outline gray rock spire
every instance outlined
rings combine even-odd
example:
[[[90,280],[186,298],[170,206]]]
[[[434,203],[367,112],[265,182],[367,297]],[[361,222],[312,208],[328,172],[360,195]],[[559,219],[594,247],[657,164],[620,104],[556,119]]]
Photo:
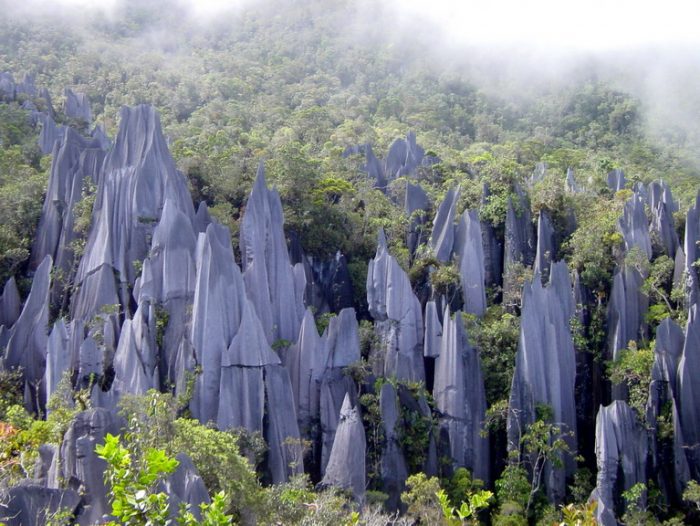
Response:
[[[443,330],[440,353],[436,360],[433,393],[436,405],[442,415],[441,424],[449,437],[449,451],[454,467],[466,467],[473,472],[474,477],[485,481],[489,481],[489,441],[480,435],[485,417],[486,405],[484,385],[478,352],[470,346],[463,324],[462,315],[459,310],[452,319],[448,306],[443,317]]]

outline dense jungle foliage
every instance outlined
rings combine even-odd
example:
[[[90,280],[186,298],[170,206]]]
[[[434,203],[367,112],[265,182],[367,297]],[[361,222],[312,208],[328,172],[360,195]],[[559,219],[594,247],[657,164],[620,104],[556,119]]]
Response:
[[[431,26],[410,33],[394,25],[391,9],[348,0],[264,1],[204,20],[193,20],[178,1],[123,0],[109,16],[98,11],[0,16],[0,71],[35,73],[37,86],[47,86],[58,110],[65,85],[88,95],[96,122],[114,137],[120,106],[147,103],[156,106],[178,168],[186,175],[195,202],[206,200],[213,215],[236,234],[259,162],[264,162],[270,185],[280,190],[288,234],[295,231],[307,253],[324,259],[342,250],[350,266],[358,318],[368,320],[365,289],[368,262],[375,254],[378,228],[386,230],[391,252],[418,283],[423,266],[440,264],[424,256],[410,262],[404,236],[408,223],[401,201],[406,178],[394,180],[385,194],[375,188],[363,170],[364,155],[342,155],[349,146],[370,143],[378,157],[383,157],[392,141],[412,131],[436,164],[420,167],[417,178],[436,204],[450,188],[461,187],[459,211],[480,207],[484,182],[492,191],[481,207],[481,219],[502,230],[508,200],[517,184],[528,189],[533,212],[548,211],[558,232],[565,232],[569,208],[576,210],[578,228],[564,239],[560,252],[594,294],[587,331],[574,330],[576,350],[589,353],[613,380],[630,383],[630,404],[643,420],[653,343],[626,350],[616,362],[603,365],[605,309],[615,265],[623,259],[616,223],[628,194],[626,190],[613,194],[604,180],[611,168],[623,168],[630,183],[665,179],[682,205],[675,226],[682,232],[684,214],[698,190],[696,133],[651,135],[644,102],[586,70],[547,89],[524,87],[516,97],[479,86],[459,64],[436,59],[440,52],[430,47]],[[315,490],[306,474],[280,486],[263,486],[254,471],[265,446],[257,436],[218,431],[189,419],[180,402],[160,392],[124,401],[122,410],[133,427],[120,439],[111,439],[99,452],[110,464],[108,477],[121,508],[113,514],[125,524],[161,524],[164,511],[156,483],[176,466],[175,454],[188,452],[215,499],[203,513],[207,524],[256,521],[262,524],[535,524],[593,524],[593,511],[586,502],[594,485],[595,459],[589,444],[565,507],[549,506],[533,473],[517,461],[506,466],[505,416],[519,333],[519,295],[493,289],[484,319],[464,318],[466,328],[481,357],[490,409],[486,426],[502,472],[490,489],[462,470],[440,480],[420,474],[421,458],[412,459],[403,517],[380,512],[385,494],[370,490],[367,509],[355,510],[345,494]],[[18,104],[0,104],[0,283],[15,275],[24,296],[29,291],[28,258],[48,178],[50,156],[42,156],[36,145],[37,131]],[[0,484],[28,476],[40,443],[59,443],[75,410],[89,406],[84,393],[61,392],[48,419],[38,420],[21,408],[22,396],[11,373],[0,376]],[[682,299],[672,288],[672,265],[661,255],[646,265],[650,333],[666,315],[684,322]],[[654,506],[631,511],[627,524],[677,524],[698,519],[699,489],[689,485],[682,510]],[[552,462],[565,445],[545,411],[523,438],[523,451]],[[376,417],[379,386],[367,385],[363,363],[350,373],[360,381],[370,461],[382,439]],[[420,442],[431,423],[416,416],[404,416],[404,451],[422,451]],[[447,264],[431,275],[432,286],[448,289],[460,279]],[[566,168],[573,168],[577,182],[589,191],[577,194],[565,191]],[[530,176],[541,161],[547,164],[546,177],[532,184]],[[371,330],[361,323],[363,345],[370,345]],[[520,284],[532,274],[524,267],[514,277]],[[195,524],[190,512],[182,510],[181,524]],[[9,0],[0,0],[0,9],[10,13]],[[123,473],[131,461],[140,472]],[[405,385],[414,395],[425,386]]]

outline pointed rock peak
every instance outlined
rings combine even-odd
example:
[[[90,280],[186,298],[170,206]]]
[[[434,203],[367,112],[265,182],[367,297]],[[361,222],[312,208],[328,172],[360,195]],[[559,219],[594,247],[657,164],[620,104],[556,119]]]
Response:
[[[257,189],[257,191],[266,191],[267,189],[265,170],[264,162],[261,160],[258,165],[255,182],[253,188],[252,192],[255,193]]]
[[[304,316],[302,320],[300,333],[299,338],[300,339],[303,337],[308,336],[308,334],[315,334],[316,338],[320,338],[313,313],[310,308],[307,308],[305,312]]]
[[[0,325],[4,325],[7,327],[13,325],[19,316],[21,308],[21,300],[17,286],[14,277],[10,277],[6,283],[3,290],[2,296],[0,296]]]
[[[379,229],[377,239],[378,246],[377,249],[377,254],[378,254],[383,251],[387,251],[387,242],[385,233],[383,227]]]
[[[207,203],[205,201],[201,201],[197,209],[194,224],[196,233],[204,232],[208,226],[212,221],[211,215],[210,215]]]
[[[354,416],[355,410],[350,397],[350,393],[346,393],[341,407],[340,415],[341,419],[348,418]]]
[[[222,358],[222,366],[260,367],[266,365],[275,365],[280,363],[280,359],[268,344],[266,334],[250,300],[245,300],[240,326],[227,351]]]
[[[123,106],[120,111],[120,125],[113,149],[109,153],[105,166],[109,169],[117,169],[129,166],[138,166],[144,161],[149,153],[154,152],[159,162],[169,162],[168,170],[175,171],[174,164],[170,155],[162,130],[159,115],[152,106],[143,104],[133,107]]]

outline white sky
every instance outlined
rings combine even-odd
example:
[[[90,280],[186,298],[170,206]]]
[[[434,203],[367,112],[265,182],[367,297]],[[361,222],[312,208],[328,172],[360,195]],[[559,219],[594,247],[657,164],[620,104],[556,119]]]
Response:
[[[438,23],[445,30],[441,36],[457,43],[497,45],[526,44],[531,47],[565,50],[608,50],[662,44],[697,45],[700,52],[700,0],[440,0],[365,0],[367,10],[371,10],[372,4],[390,5],[399,18],[410,19],[416,16]],[[211,14],[220,9],[252,3],[257,0],[189,0],[196,14]],[[56,0],[60,3],[109,9],[115,0]]]

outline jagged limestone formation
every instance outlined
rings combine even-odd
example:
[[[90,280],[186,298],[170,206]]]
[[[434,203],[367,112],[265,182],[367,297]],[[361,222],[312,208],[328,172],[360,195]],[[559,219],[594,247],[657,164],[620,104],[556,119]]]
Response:
[[[172,200],[166,199],[159,223],[154,231],[149,255],[143,262],[141,275],[135,284],[134,293],[139,305],[146,303],[152,306],[154,322],[166,325],[159,337],[160,354],[158,362],[161,373],[160,381],[173,383],[180,388],[183,382],[183,366],[192,360],[192,347],[188,325],[191,307],[194,297],[196,274],[195,252],[197,243],[191,220],[175,206]]]
[[[78,513],[81,500],[80,496],[75,491],[68,489],[49,488],[38,485],[27,484],[14,487],[6,491],[0,492],[0,521],[7,526],[40,526],[48,523],[48,519],[59,513],[68,513],[74,516]]]
[[[346,393],[339,415],[339,421],[331,452],[322,482],[322,486],[329,486],[349,490],[357,501],[363,502],[365,493],[365,454],[366,442],[365,433],[358,407],[352,404],[350,395]]]
[[[16,87],[14,79],[11,73],[7,72],[0,72],[0,102],[11,102],[15,100],[16,96]]]
[[[252,302],[270,344],[282,339],[292,342],[296,341],[304,311],[303,296],[306,285],[303,272],[295,273],[290,261],[283,230],[283,216],[280,198],[277,192],[266,187],[264,169],[261,163],[240,227],[240,243],[244,279],[247,293]]]
[[[203,480],[189,457],[186,454],[180,453],[174,458],[179,462],[176,470],[165,479],[157,490],[164,492],[168,495],[169,511],[171,520],[175,521],[181,505],[188,506],[197,519],[201,521],[201,504],[209,504],[210,500],[208,492]]]
[[[52,153],[57,145],[59,147],[65,133],[65,126],[57,126],[51,114],[40,116],[39,121],[42,126],[38,142],[40,150],[44,155]]]
[[[643,198],[639,193],[636,193],[625,203],[622,216],[618,221],[618,228],[624,240],[626,251],[628,252],[636,246],[649,260],[652,256],[652,250],[651,241],[649,235],[649,227],[645,211],[645,202]]]
[[[486,282],[483,243],[483,236],[477,210],[465,211],[461,218],[457,231],[458,247],[460,279],[464,304],[464,311],[481,317],[486,310],[485,280]]]
[[[676,254],[676,269],[674,273],[674,283],[682,285],[686,291],[687,305],[691,306],[697,303],[700,299],[700,282],[696,268],[694,264],[700,257],[700,191],[696,198],[694,205],[689,208],[686,217],[684,244],[683,250],[678,250]]]
[[[235,262],[228,229],[216,223],[210,223],[205,233],[199,234],[196,252],[196,265],[197,269],[191,327],[191,339],[196,363],[201,369],[195,384],[195,390],[190,406],[193,416],[203,422],[216,421],[219,404],[219,392],[221,384],[221,374],[222,356],[227,350],[239,327],[245,304],[245,291],[241,274]]]
[[[566,179],[565,183],[567,192],[572,193],[577,193],[581,191],[577,183],[575,178],[574,171],[571,167],[567,168]]]
[[[77,204],[82,200],[89,183],[97,184],[105,153],[96,142],[85,139],[71,128],[66,128],[62,139],[54,152],[47,191],[43,206],[39,224],[33,244],[30,266],[36,268],[46,255],[50,255],[53,259],[58,278],[55,283],[52,293],[52,303],[62,303],[66,298],[66,289],[73,280],[75,268],[73,243],[78,237],[74,229]]]
[[[384,232],[380,230],[377,251],[374,259],[369,262],[367,281],[367,299],[370,313],[375,322],[375,330],[380,342],[379,346],[383,353],[383,374],[400,380],[421,381],[425,378],[422,354],[423,332],[423,324],[421,306],[412,289],[407,275],[388,251]]]
[[[442,325],[439,318],[436,303],[435,301],[430,301],[426,303],[425,312],[425,330],[423,352],[424,356],[428,358],[434,358],[440,355],[442,332]]]
[[[624,491],[628,490],[637,483],[646,483],[647,437],[634,412],[625,402],[617,400],[605,407],[600,407],[596,421],[596,454],[598,471],[596,487],[590,498],[597,501],[596,520],[603,526],[617,526],[616,513],[619,507],[615,497],[619,494],[616,488],[620,487]],[[646,496],[644,495],[638,505],[643,507]]]
[[[478,352],[469,345],[460,310],[452,318],[447,307],[443,317],[443,328],[440,351],[440,355],[436,358],[433,395],[437,408],[441,414],[441,427],[445,428],[449,439],[449,454],[454,468],[466,467],[472,471],[474,477],[485,481],[489,481],[489,449],[488,440],[481,435],[486,409],[486,402],[483,377]]]
[[[624,189],[626,185],[626,181],[624,173],[621,169],[614,169],[607,174],[607,186],[613,193]]]
[[[650,210],[652,215],[649,229],[651,235],[652,247],[657,253],[659,249],[671,258],[675,257],[676,251],[679,245],[679,240],[675,228],[673,215],[678,209],[678,204],[674,201],[670,187],[663,181],[655,181],[649,184],[648,192],[649,198],[648,198]]]
[[[185,179],[176,169],[161,130],[159,117],[151,106],[141,105],[134,108],[124,107],[120,113],[120,128],[114,145],[105,158],[94,205],[92,226],[75,281],[81,287],[73,298],[72,313],[74,317],[89,318],[102,305],[114,302],[111,287],[118,291],[118,301],[128,312],[129,300],[128,286],[133,285],[137,277],[135,263],[143,261],[148,253],[154,228],[160,218],[166,199],[170,199],[175,207],[192,220],[194,211]],[[110,275],[115,284],[107,285]]]
[[[111,509],[104,480],[104,473],[107,466],[106,462],[98,457],[95,451],[96,446],[103,443],[107,433],[117,435],[120,431],[120,422],[114,413],[104,409],[96,408],[79,413],[71,423],[64,437],[60,452],[60,475],[69,488],[79,493],[83,500],[83,508],[78,521],[81,525],[91,525],[101,522],[104,515],[108,514]]]
[[[638,341],[644,338],[646,334],[646,312],[648,308],[648,298],[641,290],[644,279],[637,269],[626,264],[622,269],[618,270],[614,276],[611,297],[608,307],[608,359],[617,359],[620,350],[626,349],[630,341]]]
[[[682,432],[679,426],[676,395],[677,391],[677,378],[678,364],[681,358],[684,344],[684,334],[680,327],[668,317],[657,326],[654,353],[654,363],[652,368],[646,416],[651,432],[650,449],[650,458],[659,488],[668,501],[680,496],[689,477],[689,470],[685,453],[682,448]],[[672,445],[660,438],[658,428],[659,420],[670,418],[674,429]]]
[[[454,244],[455,230],[454,220],[456,212],[456,207],[459,196],[459,189],[450,189],[446,194],[438,209],[434,219],[432,232],[429,240],[429,244],[438,261],[445,263],[449,262],[452,254]]]
[[[12,327],[19,317],[21,310],[21,300],[17,286],[14,277],[10,277],[6,283],[0,296],[0,325],[8,328]]]
[[[67,117],[75,119],[89,124],[92,120],[92,115],[88,98],[85,94],[73,92],[70,88],[65,88],[64,93],[65,98],[64,111]]]
[[[325,369],[324,356],[325,341],[319,335],[311,309],[307,309],[301,325],[298,339],[283,356],[283,362],[289,373],[296,408],[299,427],[301,435],[311,440],[311,429],[313,420],[319,418],[319,393],[320,379]]]
[[[31,411],[37,411],[43,408],[45,386],[43,382],[46,364],[46,351],[48,340],[49,293],[51,281],[52,260],[50,256],[46,256],[36,271],[30,292],[20,314],[11,331],[4,357],[0,365],[5,369],[12,369],[21,368],[25,387],[25,407]]]
[[[700,322],[697,303],[690,308],[685,334],[685,340],[678,368],[676,387],[676,395],[683,448],[686,454],[691,477],[697,480],[700,478],[700,420],[700,406],[698,402],[700,395]]]
[[[503,281],[504,292],[518,286],[514,281],[514,274],[518,265],[529,266],[533,264],[535,253],[535,242],[530,210],[530,204],[527,197],[520,188],[516,187],[515,192],[517,200],[514,204],[513,199],[509,197],[506,214],[503,268],[504,276]]]
[[[521,436],[527,431],[527,427],[535,421],[537,405],[542,404],[552,407],[553,421],[565,433],[572,433],[566,439],[572,451],[576,451],[576,407],[575,400],[576,358],[570,328],[570,319],[576,313],[569,274],[565,261],[552,263],[549,283],[543,287],[539,274],[535,274],[531,283],[526,283],[523,292],[523,303],[520,336],[511,391],[507,425],[509,448],[513,450],[519,449]],[[559,502],[564,498],[566,490],[565,477],[573,473],[576,464],[568,453],[564,458],[564,469],[554,469],[548,465],[545,471],[545,482],[548,495],[554,502]]]

